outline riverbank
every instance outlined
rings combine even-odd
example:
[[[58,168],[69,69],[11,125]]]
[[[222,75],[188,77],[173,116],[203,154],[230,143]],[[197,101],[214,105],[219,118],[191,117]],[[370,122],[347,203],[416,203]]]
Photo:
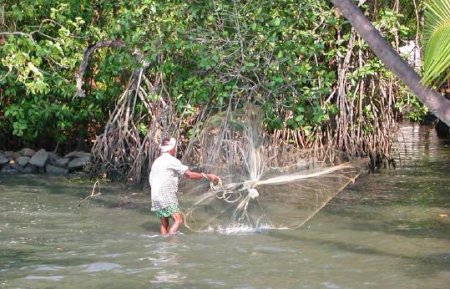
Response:
[[[21,173],[43,173],[53,175],[68,175],[72,173],[81,172],[91,164],[91,153],[80,151],[74,151],[64,155],[64,156],[57,155],[56,153],[47,151],[44,149],[40,149],[36,151],[30,148],[24,148],[18,151],[0,151],[0,173],[6,173],[10,174]]]

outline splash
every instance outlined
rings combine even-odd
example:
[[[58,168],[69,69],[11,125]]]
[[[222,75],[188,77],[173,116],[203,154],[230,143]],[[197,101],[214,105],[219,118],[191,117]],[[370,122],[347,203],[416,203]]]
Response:
[[[184,184],[181,202],[183,207],[188,208],[185,214],[185,226],[194,231],[213,231],[229,233],[249,230],[297,228],[305,224],[316,214],[338,193],[350,183],[354,181],[361,171],[359,163],[352,161],[342,153],[333,150],[315,151],[300,150],[288,144],[278,145],[271,145],[262,133],[260,117],[262,112],[253,107],[248,107],[242,111],[222,113],[209,119],[199,137],[189,144],[184,162],[201,163],[203,170],[217,173],[223,180],[218,184],[203,184],[194,187]]]

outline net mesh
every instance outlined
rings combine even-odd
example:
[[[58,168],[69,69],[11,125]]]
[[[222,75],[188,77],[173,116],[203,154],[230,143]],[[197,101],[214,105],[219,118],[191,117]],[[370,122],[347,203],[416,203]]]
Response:
[[[264,136],[261,124],[261,111],[248,105],[244,110],[223,112],[212,117],[204,124],[204,128],[188,146],[183,162],[201,164],[197,169],[218,174],[221,178],[221,183],[215,184],[184,181],[180,187],[181,195],[180,202],[185,210],[185,226],[194,231],[222,231],[227,232],[247,230],[253,231],[268,228],[298,228],[306,223],[338,193],[356,178],[361,173],[362,163],[350,159],[344,153],[325,149],[319,151],[302,150],[286,143],[274,145]]]

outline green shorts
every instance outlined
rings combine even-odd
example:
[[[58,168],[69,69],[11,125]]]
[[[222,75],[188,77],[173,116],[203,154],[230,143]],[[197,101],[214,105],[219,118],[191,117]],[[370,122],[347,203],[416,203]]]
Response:
[[[172,205],[167,207],[156,211],[156,217],[159,218],[165,217],[169,217],[174,214],[176,213],[180,213],[180,210],[178,206],[176,205]]]

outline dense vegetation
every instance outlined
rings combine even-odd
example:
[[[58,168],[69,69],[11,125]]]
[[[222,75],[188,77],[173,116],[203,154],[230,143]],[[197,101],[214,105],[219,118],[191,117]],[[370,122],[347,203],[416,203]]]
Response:
[[[370,156],[376,166],[384,160],[391,161],[394,120],[403,116],[417,120],[426,113],[416,99],[407,92],[371,53],[367,46],[327,0],[230,1],[92,0],[25,0],[2,3],[0,43],[0,148],[9,149],[24,145],[43,146],[50,150],[90,149],[97,135],[120,139],[120,146],[112,148],[113,153],[101,158],[105,162],[117,157],[118,147],[123,155],[133,155],[133,147],[139,147],[132,163],[142,166],[149,154],[142,152],[148,144],[156,143],[159,135],[168,132],[183,135],[185,142],[195,133],[193,127],[214,112],[240,107],[247,101],[263,107],[265,127],[275,142],[290,142],[306,148],[330,145],[355,155]],[[417,40],[417,22],[421,13],[416,1],[385,0],[367,3],[361,6],[386,38],[396,47],[403,45],[406,40]],[[109,133],[118,130],[124,133],[114,136]]]

